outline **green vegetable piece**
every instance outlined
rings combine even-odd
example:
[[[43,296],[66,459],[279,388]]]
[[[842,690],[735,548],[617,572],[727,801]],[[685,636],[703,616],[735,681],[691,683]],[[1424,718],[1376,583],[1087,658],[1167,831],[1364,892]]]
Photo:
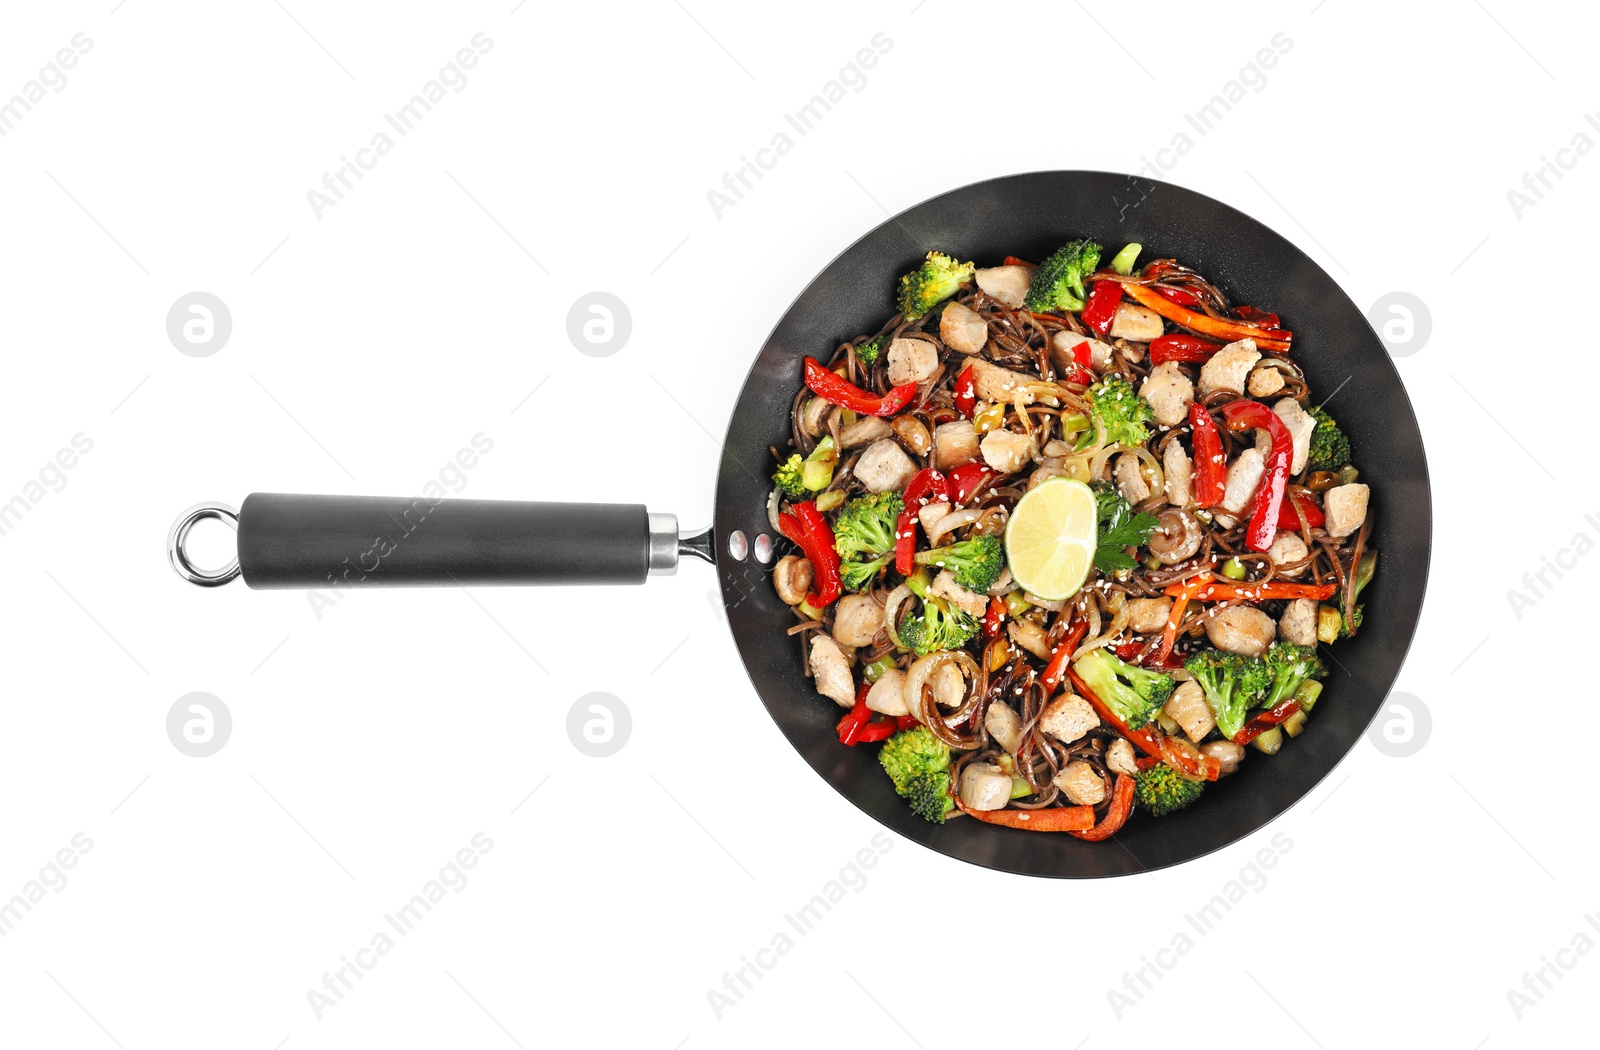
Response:
[[[1186,808],[1199,798],[1206,782],[1185,777],[1167,765],[1156,765],[1137,774],[1135,780],[1135,801],[1154,816],[1163,816]]]
[[[1311,409],[1310,414],[1316,421],[1310,441],[1307,465],[1314,470],[1335,471],[1351,461],[1351,444],[1332,417],[1320,406]]]
[[[1131,274],[1136,260],[1142,249],[1142,245],[1136,242],[1130,242],[1121,249],[1113,258],[1109,267],[1116,273],[1127,276]]]
[[[879,751],[879,761],[891,778],[897,794],[907,799],[913,810],[930,822],[941,823],[955,807],[949,792],[950,782],[949,769],[951,757],[949,748],[937,739],[926,727],[920,726],[894,734]]]
[[[1069,242],[1046,259],[1036,270],[1024,300],[1024,308],[1031,311],[1052,311],[1065,312],[1082,310],[1087,292],[1083,280],[1097,268],[1101,249],[1100,244],[1086,240],[1075,240]]]
[[[898,290],[898,303],[900,311],[906,321],[915,321],[923,317],[939,302],[955,294],[963,284],[972,279],[976,268],[973,262],[962,263],[939,251],[930,251],[919,267],[900,278]]]
[[[1129,729],[1138,729],[1149,723],[1170,697],[1175,687],[1173,680],[1160,672],[1127,663],[1105,648],[1098,648],[1080,658],[1073,668],[1093,692]]]
[[[834,470],[840,458],[831,434],[821,438],[812,452],[802,463],[800,480],[803,487],[811,491],[822,491],[831,484]]]
[[[1137,394],[1131,384],[1119,374],[1112,373],[1097,381],[1088,388],[1086,395],[1090,403],[1091,412],[1104,431],[1109,442],[1131,446],[1143,445],[1150,437],[1148,425],[1154,419],[1152,407],[1147,400]]]
[[[1156,516],[1143,512],[1134,515],[1130,504],[1119,495],[1114,486],[1107,482],[1097,482],[1092,487],[1095,493],[1098,524],[1098,538],[1094,564],[1100,571],[1110,573],[1133,568],[1138,562],[1126,552],[1126,547],[1136,547],[1146,542],[1160,522]]]
[[[1273,674],[1262,660],[1220,650],[1211,649],[1195,654],[1185,662],[1184,667],[1201,686],[1219,730],[1230,739],[1243,727],[1250,709],[1259,705],[1273,681]]]
[[[917,553],[915,559],[918,564],[927,565],[950,570],[958,584],[980,594],[986,593],[999,577],[1005,566],[1005,558],[1001,538],[993,535],[984,535]]]

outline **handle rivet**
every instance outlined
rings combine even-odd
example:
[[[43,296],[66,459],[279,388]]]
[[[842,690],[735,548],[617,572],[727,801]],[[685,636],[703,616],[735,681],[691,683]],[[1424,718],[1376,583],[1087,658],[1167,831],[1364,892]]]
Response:
[[[745,533],[741,530],[734,530],[728,536],[728,552],[737,561],[743,562],[748,558],[749,546]]]
[[[753,548],[756,559],[762,564],[768,564],[773,560],[774,546],[771,536],[765,533],[757,535],[753,543]]]

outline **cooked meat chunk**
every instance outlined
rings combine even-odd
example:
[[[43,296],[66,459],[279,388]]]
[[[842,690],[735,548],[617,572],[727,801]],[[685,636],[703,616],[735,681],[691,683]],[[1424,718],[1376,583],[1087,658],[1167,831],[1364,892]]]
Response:
[[[1030,620],[1018,620],[1007,625],[1008,636],[1017,645],[1042,660],[1048,660],[1051,654],[1046,632],[1040,625]]]
[[[979,437],[970,420],[959,419],[936,425],[933,436],[933,466],[942,471],[976,460],[980,457]]]
[[[887,358],[887,372],[890,383],[896,385],[922,381],[930,377],[938,366],[938,350],[930,340],[916,338],[895,338],[889,348]]]
[[[1308,549],[1303,539],[1298,533],[1290,531],[1280,531],[1276,535],[1267,552],[1268,556],[1280,574],[1288,576],[1299,576],[1305,571],[1305,567],[1289,570],[1282,567],[1305,559],[1308,553]]]
[[[1251,499],[1263,475],[1265,468],[1265,459],[1261,452],[1254,448],[1245,448],[1228,467],[1226,474],[1224,496],[1219,508],[1231,515],[1238,515],[1251,505]]]
[[[963,768],[959,783],[959,798],[966,808],[978,811],[1002,810],[1010,799],[1011,779],[997,764],[986,762],[971,762]]]
[[[976,618],[982,618],[986,612],[988,603],[987,596],[969,590],[957,583],[952,573],[943,569],[935,578],[933,583],[929,588],[929,593],[937,597],[942,597],[961,610]]]
[[[1033,275],[1033,268],[1020,265],[1004,265],[997,267],[978,269],[974,275],[978,286],[986,295],[1012,310],[1022,306]]]
[[[995,430],[985,434],[980,443],[980,450],[986,464],[1003,474],[1015,473],[1023,469],[1031,460],[1034,446],[1032,440],[1024,435],[1006,430]]]
[[[1164,630],[1171,612],[1172,598],[1163,597],[1159,598],[1135,598],[1128,602],[1129,626],[1135,633],[1146,634],[1159,633]]]
[[[1276,636],[1276,624],[1264,611],[1248,606],[1234,605],[1206,617],[1205,630],[1208,638],[1215,647],[1246,656],[1258,656],[1266,650]]]
[[[1021,718],[1015,710],[1006,703],[998,701],[990,704],[985,716],[984,725],[990,735],[1006,753],[1015,755],[1023,739],[1023,726]]]
[[[957,302],[949,302],[941,314],[939,326],[940,339],[949,347],[962,354],[976,354],[981,352],[987,340],[987,322],[978,313]]]
[[[896,441],[891,438],[884,438],[874,442],[861,453],[855,464],[854,473],[869,493],[876,493],[903,489],[917,471],[916,465]]]
[[[1106,753],[1106,766],[1112,773],[1129,776],[1133,776],[1138,772],[1136,755],[1132,746],[1127,740],[1119,737],[1112,742]]]
[[[1371,490],[1366,484],[1356,483],[1334,487],[1324,494],[1325,527],[1330,536],[1341,537],[1350,535],[1357,531],[1365,520]]]
[[[1060,789],[1068,801],[1076,805],[1096,805],[1105,800],[1107,793],[1105,781],[1092,764],[1082,760],[1073,760],[1058,772],[1052,780],[1053,784]]]
[[[1051,360],[1058,372],[1070,371],[1072,367],[1079,364],[1075,353],[1079,344],[1088,344],[1090,367],[1097,372],[1104,372],[1111,365],[1113,348],[1107,343],[1065,330],[1060,330],[1052,337],[1050,349]]]
[[[1250,396],[1258,399],[1268,397],[1280,391],[1285,385],[1283,373],[1277,368],[1262,364],[1255,367],[1248,376],[1247,389]]]
[[[1305,646],[1313,646],[1317,645],[1316,626],[1318,603],[1310,599],[1295,599],[1288,602],[1278,623],[1278,635],[1284,641],[1294,645]]]
[[[1196,682],[1191,680],[1179,684],[1167,701],[1163,709],[1164,714],[1179,725],[1191,741],[1198,742],[1215,726],[1213,714],[1207,702],[1202,687]]]
[[[891,430],[889,423],[881,417],[873,416],[861,416],[854,422],[840,427],[840,436],[842,447],[846,449],[868,444],[890,436]]]
[[[1070,744],[1080,739],[1099,724],[1098,716],[1088,701],[1070,693],[1063,693],[1058,695],[1047,704],[1040,716],[1038,725],[1042,732],[1064,743]]]
[[[887,715],[897,717],[911,714],[904,695],[906,673],[898,669],[891,669],[883,674],[867,693],[866,702],[868,709]]]
[[[819,631],[813,634],[809,663],[818,692],[845,708],[853,707],[855,698],[855,688],[848,661],[834,639]]]
[[[1139,389],[1139,394],[1148,400],[1152,408],[1155,421],[1162,426],[1175,426],[1187,418],[1190,403],[1194,400],[1194,386],[1179,363],[1170,361],[1154,367]]]
[[[879,630],[884,627],[884,609],[872,597],[861,594],[847,594],[840,598],[836,607],[833,636],[841,646],[859,647],[870,645]]]
[[[1237,770],[1245,755],[1245,747],[1230,740],[1217,740],[1201,744],[1198,750],[1204,755],[1217,759],[1220,767],[1219,775],[1227,775]]]
[[[1132,453],[1121,453],[1114,458],[1113,475],[1117,489],[1121,497],[1134,505],[1150,496],[1150,490],[1140,471],[1140,458]]]
[[[977,357],[968,357],[962,360],[962,368],[971,367],[973,371],[974,390],[978,398],[989,402],[1002,401],[1012,404],[1020,399],[1025,404],[1032,403],[1031,395],[1024,389],[1027,384],[1037,379],[1001,367]]]
[[[1309,453],[1310,440],[1316,425],[1315,419],[1301,407],[1298,401],[1293,398],[1282,398],[1273,406],[1276,414],[1281,418],[1289,432],[1293,443],[1293,458],[1291,468],[1291,475],[1298,475],[1305,468]],[[1270,448],[1270,436],[1267,447]]]
[[[925,532],[930,533],[939,520],[951,512],[951,503],[941,501],[933,503],[926,504],[917,511],[917,517]]]
[[[931,676],[931,682],[933,697],[936,704],[949,708],[957,707],[964,699],[967,691],[965,678],[954,664],[946,663],[936,669]]]
[[[1191,499],[1192,461],[1178,440],[1170,440],[1163,454],[1163,466],[1167,502],[1173,506],[1182,507],[1187,505]]]
[[[1253,339],[1247,338],[1226,345],[1201,367],[1198,390],[1199,397],[1203,399],[1218,390],[1227,390],[1236,393],[1243,393],[1248,375],[1260,359],[1260,354],[1256,349]]]
[[[1163,334],[1164,326],[1161,316],[1148,308],[1128,301],[1122,301],[1118,306],[1109,331],[1112,337],[1147,343]]]

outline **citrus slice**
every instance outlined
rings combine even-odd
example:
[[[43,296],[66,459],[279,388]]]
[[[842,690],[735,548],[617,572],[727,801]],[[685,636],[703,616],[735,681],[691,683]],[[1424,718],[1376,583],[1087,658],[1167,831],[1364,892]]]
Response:
[[[1068,598],[1082,586],[1092,566],[1096,547],[1097,512],[1094,494],[1085,483],[1067,478],[1051,478],[1025,494],[1013,509],[1003,538],[1009,567],[1017,584],[1033,595],[1052,601]]]

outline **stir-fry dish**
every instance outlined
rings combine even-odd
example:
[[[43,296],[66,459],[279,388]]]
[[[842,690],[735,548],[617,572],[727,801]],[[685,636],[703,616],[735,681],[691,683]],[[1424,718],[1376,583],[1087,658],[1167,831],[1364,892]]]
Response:
[[[774,564],[774,589],[795,612],[805,668],[819,694],[846,710],[836,728],[842,746],[873,745],[897,793],[932,823],[965,815],[988,823],[1102,841],[1122,829],[1136,807],[1160,818],[1194,804],[1208,783],[1238,770],[1251,751],[1287,762],[1320,697],[1325,669],[1317,648],[1356,634],[1362,623],[1361,593],[1375,573],[1368,486],[1359,482],[1347,437],[1311,393],[1280,317],[1254,306],[1236,305],[1202,275],[1170,258],[1135,268],[1142,246],[1129,243],[1102,268],[1100,244],[1076,239],[1037,264],[1010,256],[988,269],[935,252],[897,284],[897,312],[880,330],[839,345],[828,359],[808,358],[791,413],[791,447],[778,451],[768,518],[799,549]]]

